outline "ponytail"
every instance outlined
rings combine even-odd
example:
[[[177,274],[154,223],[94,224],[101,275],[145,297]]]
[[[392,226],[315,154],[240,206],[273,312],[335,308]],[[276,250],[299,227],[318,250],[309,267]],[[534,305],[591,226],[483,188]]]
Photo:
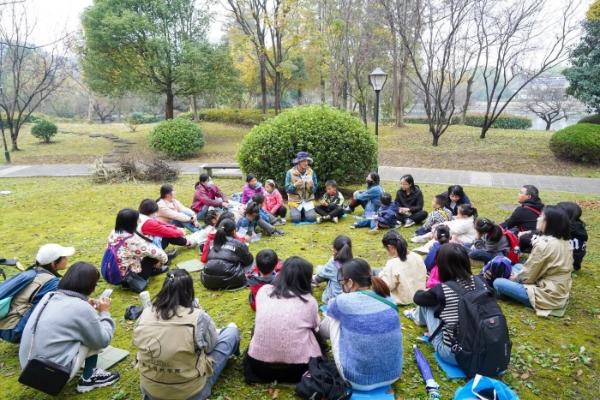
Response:
[[[229,219],[224,219],[219,225],[217,229],[214,241],[214,247],[218,252],[227,241],[227,237],[233,237],[235,233],[235,223]]]
[[[390,290],[386,283],[380,277],[373,276],[372,271],[368,263],[363,259],[355,258],[343,264],[339,273],[343,279],[351,279],[359,285],[359,287],[370,287],[377,295],[384,297],[390,297]]]
[[[402,262],[407,261],[408,245],[405,239],[397,232],[393,230],[389,230],[384,236],[382,240],[382,244],[386,247],[389,245],[394,247],[397,251],[398,256]]]
[[[352,249],[352,243],[350,238],[344,235],[337,236],[332,245],[336,252],[335,257],[334,255],[334,260],[339,262],[343,264],[344,263],[351,260],[353,258]]]
[[[459,206],[459,210],[460,214],[469,217],[477,218],[478,214],[477,209],[469,204],[462,204]]]
[[[435,233],[435,237],[437,241],[441,244],[449,243],[450,239],[450,230],[448,226],[444,225],[439,225],[436,229]]]
[[[372,275],[371,280],[371,287],[373,291],[377,294],[382,297],[390,297],[391,293],[389,288],[387,284],[380,278]]]

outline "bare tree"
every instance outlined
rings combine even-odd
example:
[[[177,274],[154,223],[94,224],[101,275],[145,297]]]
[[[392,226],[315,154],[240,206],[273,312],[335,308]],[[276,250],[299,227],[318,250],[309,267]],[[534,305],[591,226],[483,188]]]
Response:
[[[477,12],[481,22],[478,39],[483,50],[481,72],[485,86],[486,106],[480,138],[484,139],[488,131],[512,100],[530,83],[542,74],[565,60],[568,52],[568,45],[575,31],[574,20],[575,0],[564,0],[564,7],[559,14],[559,22],[544,13],[550,8],[547,0],[515,0],[511,2],[500,2],[481,0],[477,2]]]
[[[422,28],[414,32],[414,41],[412,35],[413,31],[401,26],[397,29],[402,42],[415,71],[415,83],[424,100],[424,106],[428,121],[429,129],[433,139],[432,145],[437,146],[440,138],[449,126],[456,109],[455,98],[457,87],[463,80],[475,51],[469,46],[468,35],[469,28],[468,19],[469,14],[472,10],[472,0],[415,0],[411,13],[416,20],[416,26]]]
[[[34,111],[40,106],[45,99],[58,89],[68,76],[65,72],[71,65],[65,55],[68,48],[68,42],[66,36],[46,46],[37,46],[31,43],[31,35],[35,24],[29,23],[25,8],[13,4],[8,11],[7,15],[3,15],[0,31],[0,107],[4,112],[2,127],[6,124],[10,133],[12,151],[18,151],[18,137],[23,125]]]
[[[573,105],[573,101],[565,92],[565,88],[556,86],[547,85],[542,83],[534,82],[526,91],[527,100],[526,101],[527,108],[546,123],[546,131],[550,130],[553,123],[567,118],[567,113]]]

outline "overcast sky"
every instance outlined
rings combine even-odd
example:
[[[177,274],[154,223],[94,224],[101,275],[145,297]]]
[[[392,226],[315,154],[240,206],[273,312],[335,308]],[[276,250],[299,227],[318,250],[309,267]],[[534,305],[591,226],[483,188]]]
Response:
[[[94,0],[26,0],[29,16],[36,19],[37,23],[33,36],[33,41],[39,44],[50,42],[65,32],[71,32],[80,29],[80,16],[84,8],[92,4]],[[211,8],[215,16],[215,20],[211,27],[209,38],[212,41],[218,41],[223,34],[222,29],[224,22],[226,13],[219,1],[209,0],[208,2],[216,5]],[[548,0],[549,4],[549,11],[558,10],[560,9],[565,0]],[[582,18],[588,6],[593,0],[580,0],[581,4],[578,13]]]

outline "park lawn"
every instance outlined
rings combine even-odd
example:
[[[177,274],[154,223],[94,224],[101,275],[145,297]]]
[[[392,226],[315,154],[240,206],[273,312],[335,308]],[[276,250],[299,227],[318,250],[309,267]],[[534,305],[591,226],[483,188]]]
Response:
[[[591,209],[599,206],[597,201],[585,209],[583,217],[589,229],[590,243],[582,271],[575,276],[571,298],[565,318],[539,318],[532,310],[504,301],[500,303],[507,316],[513,342],[512,362],[505,380],[523,399],[554,398],[590,399],[598,396],[600,373],[600,298],[597,294],[600,287],[600,213]],[[0,179],[0,190],[11,190],[10,196],[0,196],[0,208],[2,255],[19,258],[25,265],[32,262],[39,246],[50,241],[77,247],[77,253],[70,261],[86,260],[98,265],[117,211],[124,207],[136,207],[142,198],[157,198],[159,184],[135,184],[93,185],[87,178],[29,178],[25,179]],[[370,236],[364,230],[349,230],[353,217],[346,217],[339,225],[325,224],[318,226],[283,226],[286,236],[264,239],[250,246],[253,253],[268,247],[275,249],[282,258],[292,255],[302,255],[315,265],[324,264],[331,255],[331,243],[337,234],[345,233],[353,239],[355,256],[366,258],[374,268],[383,266],[387,258],[380,241],[382,235]],[[137,295],[117,288],[114,293],[112,314],[118,326],[112,345],[130,350],[130,356],[114,368],[123,376],[118,384],[83,395],[76,394],[74,382],[69,383],[61,395],[62,399],[139,399],[138,376],[133,366],[135,350],[132,344],[133,324],[123,319],[125,308],[138,302]],[[240,327],[242,334],[242,348],[247,348],[254,317],[247,303],[247,291],[210,292],[201,287],[197,272],[194,276],[196,292],[201,304],[220,326],[232,321]],[[293,399],[293,386],[247,386],[243,380],[241,358],[233,358],[214,389],[212,399]],[[403,377],[394,386],[398,399],[427,398],[410,348],[424,331],[402,316],[404,355]],[[0,398],[22,399],[50,399],[17,383],[19,372],[18,347],[7,343],[0,343]],[[501,220],[509,213],[507,207],[515,202],[516,190],[467,188],[467,192],[483,216]],[[423,344],[419,345],[432,364],[434,373],[442,388],[443,398],[449,398],[462,381],[447,382],[433,362],[431,349]],[[177,195],[185,204],[192,198],[194,177],[185,176],[176,183]],[[590,196],[561,193],[543,193],[542,199],[548,204],[566,200],[595,200]],[[217,181],[227,193],[240,190],[242,181],[221,179]],[[427,198],[443,190],[442,186],[422,185]],[[183,261],[197,257],[195,250],[185,250],[175,260]],[[160,277],[152,280],[148,289],[154,296],[163,282]],[[414,233],[414,228],[400,230],[408,238]],[[389,191],[395,191],[397,183],[384,183]],[[96,293],[110,286],[101,280]],[[315,296],[320,299],[322,288],[316,291]]]

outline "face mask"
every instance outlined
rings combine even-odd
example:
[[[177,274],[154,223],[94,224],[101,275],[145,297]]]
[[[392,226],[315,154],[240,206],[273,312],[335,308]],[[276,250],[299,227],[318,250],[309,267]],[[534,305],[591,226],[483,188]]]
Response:
[[[206,184],[206,185],[208,188],[212,188],[213,187],[213,183],[212,180],[209,180]]]
[[[373,185],[373,181],[369,180],[366,181],[368,187],[371,187]]]

